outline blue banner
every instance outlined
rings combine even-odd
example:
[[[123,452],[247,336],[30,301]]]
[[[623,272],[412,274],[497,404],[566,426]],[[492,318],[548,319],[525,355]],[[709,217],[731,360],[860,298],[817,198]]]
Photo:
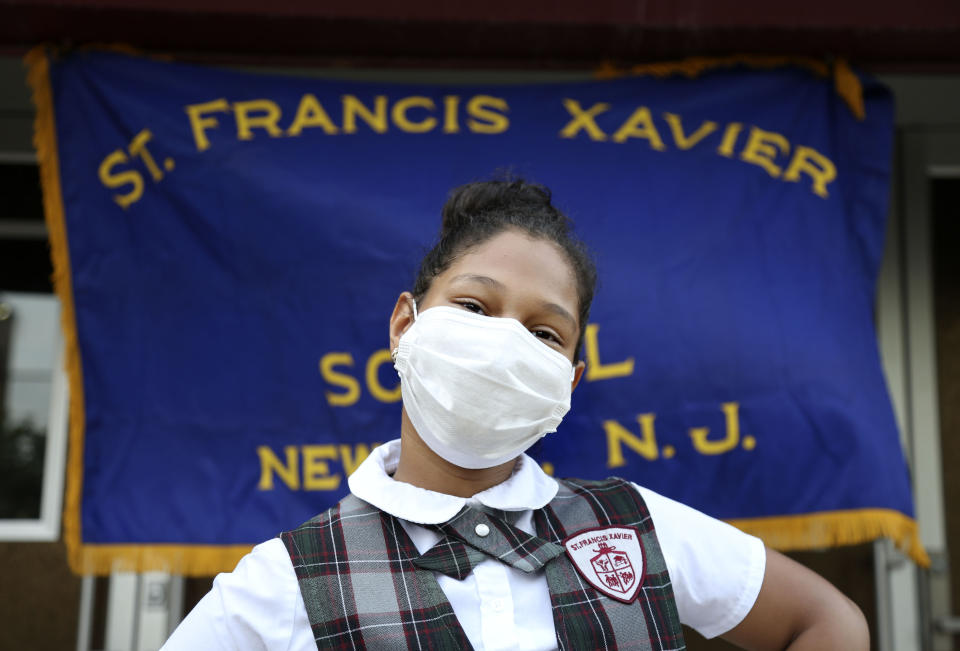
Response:
[[[815,65],[709,67],[696,77],[639,75],[578,83],[488,86],[363,83],[251,74],[96,51],[51,58],[33,54],[39,141],[59,293],[65,303],[74,401],[67,520],[74,569],[104,572],[119,557],[196,574],[230,569],[240,551],[318,513],[346,494],[346,478],[375,445],[399,436],[400,388],[387,351],[387,322],[398,293],[410,289],[417,263],[439,229],[439,211],[450,188],[504,169],[548,186],[596,255],[601,281],[585,342],[586,373],[564,423],[534,453],[554,475],[593,478],[620,475],[761,535],[780,547],[820,546],[892,536],[920,560],[907,473],[879,360],[873,321],[874,286],[882,252],[892,144],[892,102],[887,90],[845,71],[846,93],[837,93],[837,74],[817,74]]]

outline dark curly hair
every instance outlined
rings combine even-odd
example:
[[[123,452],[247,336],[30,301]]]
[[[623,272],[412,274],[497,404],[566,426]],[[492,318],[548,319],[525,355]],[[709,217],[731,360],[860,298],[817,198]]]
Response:
[[[422,260],[412,290],[415,299],[420,300],[428,291],[434,278],[448,268],[459,256],[503,231],[510,229],[520,230],[534,238],[551,241],[564,253],[576,278],[579,306],[580,331],[575,354],[575,361],[579,361],[582,344],[597,281],[597,274],[595,264],[585,245],[572,233],[572,221],[551,203],[551,191],[546,187],[519,179],[509,179],[469,183],[452,189],[442,211],[442,223],[438,239]]]

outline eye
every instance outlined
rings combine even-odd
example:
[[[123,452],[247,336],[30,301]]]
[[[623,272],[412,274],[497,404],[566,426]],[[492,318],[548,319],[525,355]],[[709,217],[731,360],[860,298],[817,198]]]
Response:
[[[531,330],[531,332],[534,336],[544,341],[544,342],[554,344],[562,347],[562,341],[555,334],[548,330],[542,329]]]
[[[484,308],[478,303],[474,301],[465,299],[456,301],[456,303],[465,309],[469,311],[474,313],[483,315],[485,312]]]

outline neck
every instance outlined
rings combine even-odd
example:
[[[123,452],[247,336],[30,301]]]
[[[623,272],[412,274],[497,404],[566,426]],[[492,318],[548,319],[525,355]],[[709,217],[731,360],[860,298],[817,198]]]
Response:
[[[401,429],[401,454],[393,479],[425,489],[459,497],[470,497],[504,481],[512,474],[517,459],[490,468],[476,469],[463,468],[445,460],[430,449],[422,440],[409,420],[405,411],[403,411]]]

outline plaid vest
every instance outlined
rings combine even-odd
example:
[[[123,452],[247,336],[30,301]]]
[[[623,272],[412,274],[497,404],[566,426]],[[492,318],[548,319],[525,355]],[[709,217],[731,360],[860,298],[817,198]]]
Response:
[[[625,480],[614,478],[602,481],[559,480],[559,493],[546,507],[533,512],[536,537],[526,535],[497,518],[466,508],[450,522],[463,516],[471,530],[481,519],[497,532],[526,538],[511,547],[515,557],[523,550],[523,557],[510,559],[515,568],[541,561],[548,582],[559,650],[598,649],[679,650],[685,647],[671,584],[651,519],[642,498]],[[437,649],[455,651],[473,649],[430,568],[430,559],[449,545],[439,545],[421,556],[398,519],[351,495],[335,506],[292,531],[280,534],[292,560],[318,649]],[[637,528],[645,560],[645,574],[636,599],[628,604],[608,597],[584,582],[568,556],[556,548],[564,539],[583,530],[610,525]],[[467,544],[459,546],[462,556],[481,554]]]

